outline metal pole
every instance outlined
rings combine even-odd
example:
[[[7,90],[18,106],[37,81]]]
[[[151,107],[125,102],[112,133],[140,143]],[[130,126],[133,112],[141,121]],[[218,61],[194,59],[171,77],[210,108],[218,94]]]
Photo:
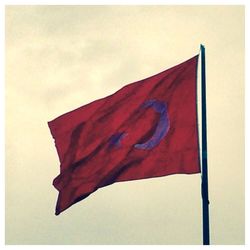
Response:
[[[201,95],[202,103],[202,165],[201,174],[202,182],[201,186],[202,198],[203,220],[203,245],[209,245],[210,243],[209,228],[209,207],[208,186],[208,180],[207,159],[207,134],[206,113],[206,78],[205,51],[205,47],[202,45],[200,45],[201,53],[201,91],[202,97]]]

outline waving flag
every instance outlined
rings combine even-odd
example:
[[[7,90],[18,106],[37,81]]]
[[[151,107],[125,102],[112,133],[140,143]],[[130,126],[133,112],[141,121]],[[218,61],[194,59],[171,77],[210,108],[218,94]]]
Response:
[[[56,208],[56,216],[75,203],[85,198],[99,188],[106,186],[115,182],[125,181],[164,176],[174,174],[192,174],[200,172],[196,97],[197,64],[198,60],[198,55],[187,61],[160,73],[140,81],[127,85],[112,95],[83,106],[65,114],[48,123],[56,146],[60,161],[60,174],[54,179],[53,184],[59,192]]]

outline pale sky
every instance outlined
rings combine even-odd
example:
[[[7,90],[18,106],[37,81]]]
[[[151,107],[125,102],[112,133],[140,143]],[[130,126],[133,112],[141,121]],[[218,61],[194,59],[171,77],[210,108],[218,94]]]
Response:
[[[184,61],[199,53],[200,42],[206,46],[207,80],[208,159],[210,211],[211,244],[244,244],[244,228],[245,224],[244,209],[244,33],[244,6],[238,6],[93,6],[7,6],[6,14],[6,161],[6,244],[162,244],[167,245],[202,244],[202,217],[200,187],[200,174],[192,175],[175,175],[145,180],[117,183],[98,190],[86,199],[74,205],[58,216],[54,215],[55,205],[58,193],[51,183],[59,172],[59,159],[47,123],[58,116],[94,100],[110,94],[127,84],[155,74]]]

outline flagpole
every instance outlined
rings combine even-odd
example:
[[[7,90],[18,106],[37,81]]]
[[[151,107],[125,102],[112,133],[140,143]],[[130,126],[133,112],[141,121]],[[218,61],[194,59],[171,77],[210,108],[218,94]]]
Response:
[[[203,221],[203,245],[210,245],[209,224],[209,207],[208,186],[208,179],[207,158],[207,139],[206,108],[206,75],[205,54],[205,48],[201,43],[200,47],[201,51],[201,91],[202,113],[202,165],[201,174],[202,182],[201,187],[202,199]]]

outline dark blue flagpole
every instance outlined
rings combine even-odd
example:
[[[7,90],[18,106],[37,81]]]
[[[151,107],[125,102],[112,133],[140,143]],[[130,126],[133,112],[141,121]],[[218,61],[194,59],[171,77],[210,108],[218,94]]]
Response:
[[[206,108],[206,74],[205,53],[205,47],[202,45],[200,45],[201,53],[201,91],[202,113],[202,165],[201,174],[202,182],[201,187],[202,199],[203,221],[203,245],[210,245],[209,224],[209,204],[208,187],[208,183],[207,150],[207,129]]]

